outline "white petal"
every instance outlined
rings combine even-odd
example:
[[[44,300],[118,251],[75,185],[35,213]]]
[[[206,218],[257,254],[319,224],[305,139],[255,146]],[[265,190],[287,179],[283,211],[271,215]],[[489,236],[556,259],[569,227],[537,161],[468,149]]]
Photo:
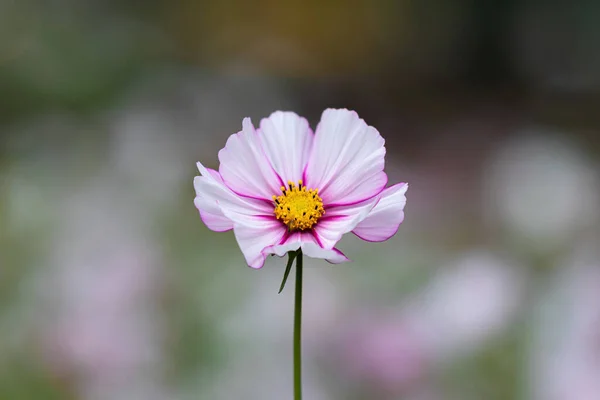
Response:
[[[304,254],[310,257],[324,259],[331,263],[335,264],[349,261],[345,255],[340,251],[334,248],[330,249],[325,249],[321,247],[311,232],[295,232],[285,239],[285,240],[282,244],[271,246],[264,251],[271,254],[275,254],[281,257],[288,253],[290,251],[295,251],[301,247]]]
[[[327,209],[324,217],[318,221],[314,229],[315,236],[323,248],[328,249],[332,249],[341,238],[345,234],[352,231],[359,223],[365,219],[374,208],[380,198],[376,197],[357,204],[345,206],[339,206]]]
[[[242,223],[234,222],[234,233],[239,246],[249,266],[253,268],[261,268],[264,264],[267,255],[270,254],[267,250],[276,244],[281,242],[286,233],[286,227],[279,220],[254,217],[244,219]]]
[[[305,119],[292,112],[288,112],[276,111],[268,118],[262,119],[260,125],[260,136],[265,153],[274,169],[284,183],[291,181],[296,182],[301,179],[309,157],[312,146],[314,135]]]
[[[237,195],[226,186],[217,171],[211,170],[206,168],[200,163],[196,164],[202,176],[196,176],[194,179],[194,185],[196,193],[196,197],[193,202],[200,212],[201,217],[210,230],[223,231],[232,229],[234,222],[250,216],[259,215],[273,215],[273,209],[267,202],[242,197]]]
[[[309,257],[314,258],[319,258],[324,259],[329,262],[333,264],[337,264],[346,262],[350,261],[341,251],[335,248],[331,249],[326,249],[322,248],[319,244],[313,241],[314,242],[307,242],[303,243],[302,248],[303,253]]]
[[[360,238],[367,241],[385,241],[395,234],[404,219],[404,209],[406,202],[406,192],[408,188],[408,184],[404,183],[400,183],[385,189],[382,193],[380,200],[375,207],[363,221],[359,223],[353,231]]]
[[[272,246],[264,250],[269,254],[274,254],[281,257],[287,254],[288,252],[298,250],[301,246],[303,242],[303,236],[311,234],[309,233],[295,232],[285,236],[280,243]]]
[[[343,109],[342,110],[326,109],[316,130],[312,151],[305,173],[305,185],[310,187],[319,189],[319,194],[326,205],[343,205],[355,203],[374,197],[382,191],[387,182],[387,175],[383,172],[385,152],[384,140],[376,129],[369,126],[354,112]]]
[[[243,123],[243,131],[230,136],[225,146],[219,153],[220,166],[219,171],[224,181],[228,187],[238,194],[247,197],[271,201],[273,195],[279,194],[283,183],[276,173],[264,151],[259,136],[249,118],[244,118]]]

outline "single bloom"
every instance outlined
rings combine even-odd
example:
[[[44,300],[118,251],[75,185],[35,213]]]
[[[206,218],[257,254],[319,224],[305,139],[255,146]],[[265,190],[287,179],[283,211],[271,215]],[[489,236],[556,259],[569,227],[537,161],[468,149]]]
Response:
[[[261,120],[259,128],[255,128],[249,118],[244,118],[241,131],[230,136],[225,146],[218,154],[220,164],[218,172],[197,163],[201,176],[194,177],[196,196],[194,202],[204,223],[211,230],[220,232],[232,230],[249,267],[261,269],[267,255],[283,256],[288,252],[300,249],[309,257],[325,259],[333,264],[349,261],[335,246],[344,234],[350,232],[367,241],[385,241],[394,235],[403,220],[408,184],[400,183],[386,188],[387,176],[384,170],[385,147],[384,140],[376,129],[366,124],[355,112],[344,109],[326,109],[314,133],[305,119],[292,112],[275,111],[270,117]]]

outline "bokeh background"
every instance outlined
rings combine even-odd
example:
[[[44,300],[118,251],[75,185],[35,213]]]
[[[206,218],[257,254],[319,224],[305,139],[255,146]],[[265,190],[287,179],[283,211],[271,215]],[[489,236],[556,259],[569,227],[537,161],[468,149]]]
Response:
[[[386,138],[389,180],[410,182],[405,222],[395,237],[381,244],[364,243],[349,234],[339,246],[354,262],[336,266],[317,260],[306,261],[304,315],[304,387],[308,400],[600,400],[600,3],[596,1],[481,0],[318,1],[0,0],[0,399],[170,400],[291,399],[293,278],[282,295],[277,293],[286,259],[270,258],[262,271],[248,269],[231,233],[211,233],[202,223],[193,205],[195,161],[217,168],[217,152],[248,115],[257,123],[276,109],[295,110],[314,125],[326,107],[353,108]]]

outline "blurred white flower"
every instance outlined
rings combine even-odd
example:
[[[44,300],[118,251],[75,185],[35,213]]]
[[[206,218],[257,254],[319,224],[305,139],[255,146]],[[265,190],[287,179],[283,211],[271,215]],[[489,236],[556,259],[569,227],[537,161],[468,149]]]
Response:
[[[435,395],[432,378],[434,370],[446,363],[454,362],[456,358],[474,353],[509,326],[521,302],[524,288],[524,275],[511,264],[485,250],[468,252],[454,262],[444,266],[439,274],[420,292],[395,307],[355,310],[350,310],[350,323],[333,326],[329,335],[324,337],[321,345],[325,357],[329,357],[329,365],[334,365],[342,385],[354,385],[353,390],[359,388],[377,394],[377,398],[387,399],[406,398],[442,398]]]
[[[435,370],[446,363],[455,362],[457,357],[465,356],[477,351],[489,341],[501,334],[511,323],[521,302],[524,288],[524,274],[506,261],[485,250],[475,250],[463,255],[455,261],[444,266],[428,285],[418,293],[395,307],[350,310],[349,323],[333,325],[329,334],[321,339],[322,358],[338,376],[340,384],[348,390],[362,390],[380,399],[413,398],[444,398],[437,396],[432,378]]]
[[[531,346],[532,356],[530,367],[531,389],[533,400],[595,400],[600,399],[600,265],[596,243],[582,246],[581,251],[562,269],[558,270],[550,285],[542,294],[535,316]]]
[[[409,314],[433,357],[440,358],[475,351],[489,339],[502,332],[510,323],[519,306],[524,288],[524,274],[512,265],[488,252],[482,250],[469,252],[453,263],[444,266],[433,280],[409,307]]]
[[[485,177],[485,211],[490,223],[498,223],[505,228],[514,239],[541,250],[553,249],[557,245],[571,243],[582,229],[592,226],[598,221],[600,197],[599,181],[596,168],[586,161],[586,157],[568,142],[542,128],[538,128],[529,133],[525,132],[503,146],[492,161]]]

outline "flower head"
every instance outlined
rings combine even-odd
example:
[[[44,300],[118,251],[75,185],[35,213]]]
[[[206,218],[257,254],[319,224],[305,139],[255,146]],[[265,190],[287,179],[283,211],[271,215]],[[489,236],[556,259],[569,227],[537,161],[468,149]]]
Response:
[[[384,140],[376,129],[368,125],[354,112],[343,109],[326,109],[314,134],[307,121],[293,112],[276,112],[261,121],[259,129],[255,128],[248,117],[243,120],[242,131],[229,137],[225,147],[219,152],[219,171],[209,169],[198,163],[200,174],[194,180],[196,193],[195,204],[205,225],[214,232],[232,230],[250,268],[261,268],[269,254],[281,255],[300,249],[308,256],[336,263],[349,261],[335,246],[344,234],[350,232],[367,241],[384,241],[394,235],[404,218],[405,194],[409,185],[402,183],[386,188],[387,176],[383,170],[385,153]]]

